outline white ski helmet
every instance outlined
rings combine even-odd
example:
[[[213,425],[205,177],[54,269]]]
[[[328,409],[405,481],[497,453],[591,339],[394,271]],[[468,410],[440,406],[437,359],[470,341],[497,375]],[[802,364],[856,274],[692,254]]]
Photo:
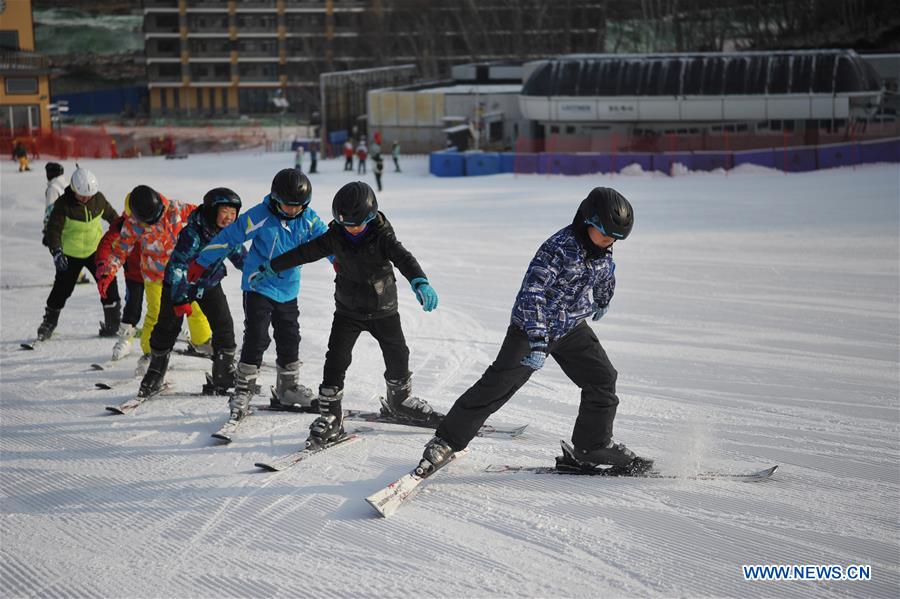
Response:
[[[90,171],[81,167],[77,167],[71,178],[71,187],[76,194],[86,197],[93,197],[99,190],[99,184],[95,175]]]

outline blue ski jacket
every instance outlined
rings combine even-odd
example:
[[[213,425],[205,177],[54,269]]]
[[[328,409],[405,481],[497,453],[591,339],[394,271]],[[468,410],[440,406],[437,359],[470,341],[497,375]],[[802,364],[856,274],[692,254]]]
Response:
[[[595,258],[589,255],[570,225],[557,232],[542,244],[529,265],[512,310],[511,323],[525,331],[533,349],[545,351],[548,344],[568,334],[574,327],[593,313],[595,306],[607,306],[612,297],[615,287],[615,269],[611,249],[596,253]]]
[[[237,269],[242,269],[247,252],[243,246],[233,248],[230,252],[224,253],[208,267],[201,278],[195,284],[189,284],[187,276],[188,266],[216,234],[216,230],[208,224],[203,207],[199,207],[191,213],[185,226],[180,232],[166,267],[163,282],[171,286],[171,297],[174,305],[184,304],[203,297],[204,291],[219,284],[227,273],[224,262],[227,257]]]
[[[249,286],[248,279],[251,274],[257,271],[259,266],[270,259],[324,234],[327,230],[327,226],[312,208],[307,208],[295,219],[281,219],[270,209],[268,194],[261,203],[240,214],[237,220],[217,234],[201,252],[197,260],[201,266],[208,267],[248,240],[252,242],[244,263],[242,278],[242,290],[256,292],[278,302],[286,302],[298,297],[300,290],[300,267],[292,268],[264,281],[254,289]]]

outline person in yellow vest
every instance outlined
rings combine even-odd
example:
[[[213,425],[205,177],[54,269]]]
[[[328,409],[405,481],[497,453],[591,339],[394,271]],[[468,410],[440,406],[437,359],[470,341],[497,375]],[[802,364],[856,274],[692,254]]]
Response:
[[[47,302],[43,321],[38,329],[38,339],[43,341],[50,338],[58,323],[60,313],[73,290],[82,268],[86,268],[96,280],[95,252],[104,233],[101,219],[111,223],[119,216],[100,191],[96,175],[86,169],[78,167],[73,174],[69,185],[55,203],[47,224],[46,240],[56,267],[55,281]],[[100,335],[106,337],[116,337],[120,323],[120,301],[117,286],[113,282],[105,297],[101,299],[105,322],[101,324]]]

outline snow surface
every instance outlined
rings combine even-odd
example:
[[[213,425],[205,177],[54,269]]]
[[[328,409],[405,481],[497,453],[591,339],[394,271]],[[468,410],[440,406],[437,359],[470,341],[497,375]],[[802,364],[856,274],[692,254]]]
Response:
[[[495,417],[496,422],[530,424],[519,440],[475,439],[470,455],[449,467],[393,518],[380,519],[363,500],[416,464],[428,432],[380,424],[362,440],[278,475],[256,471],[253,462],[293,451],[304,439],[313,416],[260,412],[231,446],[218,446],[210,437],[227,416],[224,398],[171,397],[154,401],[130,416],[108,416],[103,407],[129,398],[137,390],[137,378],[112,391],[94,391],[93,382],[124,380],[135,367],[134,354],[105,373],[89,372],[89,363],[108,360],[113,341],[96,337],[101,311],[94,287],[78,286],[64,311],[54,340],[35,352],[20,351],[19,343],[34,337],[54,270],[39,235],[43,206],[43,162],[24,175],[3,161],[0,230],[2,402],[2,532],[0,586],[4,597],[208,597],[483,596],[534,597],[659,596],[896,597],[900,591],[900,468],[898,200],[900,181],[897,164],[792,175],[767,171],[678,176],[513,176],[443,179],[428,176],[426,159],[404,157],[402,175],[387,170],[380,204],[441,295],[438,311],[425,314],[401,278],[400,303],[416,390],[443,411],[479,377],[498,351],[525,268],[541,242],[567,223],[590,187],[610,184],[632,200],[638,217],[633,235],[616,246],[618,289],[608,314],[595,328],[619,375],[620,404],[615,436],[667,472],[744,471],[779,463],[779,472],[768,482],[612,479],[484,473],[488,464],[550,464],[572,429],[579,393],[551,360]],[[148,183],[171,197],[197,202],[211,186],[230,185],[252,206],[265,194],[276,169],[292,165],[292,154],[191,155],[187,160],[85,160],[117,209],[134,184]],[[333,271],[326,261],[304,267],[301,297],[302,382],[318,386],[333,308]],[[873,579],[866,582],[747,582],[741,564],[869,564]],[[374,410],[383,387],[381,354],[371,337],[360,338],[347,379],[345,407]],[[320,162],[322,173],[313,177],[315,209],[327,219],[332,194],[351,177],[336,160]],[[175,356],[169,378],[179,390],[198,391],[206,362]],[[243,328],[238,275],[224,280],[238,331]],[[274,372],[264,369],[262,384],[273,384]]]

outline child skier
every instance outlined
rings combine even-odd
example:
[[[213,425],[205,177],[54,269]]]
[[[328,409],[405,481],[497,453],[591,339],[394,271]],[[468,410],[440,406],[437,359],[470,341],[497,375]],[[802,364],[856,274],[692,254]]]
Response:
[[[221,286],[221,279],[227,275],[223,262],[227,257],[238,270],[242,268],[246,250],[240,245],[223,254],[194,283],[188,280],[189,264],[218,232],[236,220],[241,207],[241,200],[237,193],[227,188],[215,188],[205,194],[202,207],[190,213],[187,224],[181,231],[165,270],[158,320],[150,338],[151,359],[140,386],[138,397],[149,397],[158,393],[162,388],[170,354],[181,328],[184,316],[190,316],[199,304],[212,326],[213,370],[205,392],[224,394],[234,385],[234,359],[236,347],[233,322],[227,299]]]
[[[60,313],[71,295],[82,268],[87,268],[96,281],[101,275],[96,271],[94,256],[103,234],[100,218],[112,223],[118,216],[99,189],[99,184],[94,174],[84,168],[77,168],[69,185],[54,204],[47,226],[46,240],[56,267],[56,274],[53,287],[47,301],[44,318],[38,329],[38,340],[46,340],[51,336],[57,325]],[[105,319],[98,333],[102,336],[116,336],[120,322],[118,286],[112,285],[106,294],[100,294]]]
[[[313,392],[298,384],[299,370],[299,315],[297,299],[300,289],[300,269],[293,269],[254,288],[249,285],[249,275],[271,256],[279,254],[325,233],[327,227],[309,206],[311,199],[311,184],[306,176],[292,168],[279,171],[273,179],[270,192],[261,203],[246,211],[232,224],[217,234],[189,266],[188,281],[197,282],[207,269],[216,264],[249,239],[252,243],[244,263],[242,282],[244,312],[245,316],[243,343],[235,378],[234,393],[229,401],[230,421],[238,421],[247,415],[264,353],[270,343],[269,328],[271,324],[276,346],[277,381],[271,401],[274,407],[311,406]]]
[[[616,372],[593,331],[585,321],[590,315],[595,322],[606,313],[615,288],[615,266],[612,256],[612,244],[629,236],[633,223],[633,211],[629,202],[614,189],[597,187],[581,203],[572,223],[556,233],[542,244],[529,266],[512,310],[511,323],[497,357],[478,382],[459,398],[438,427],[434,438],[427,444],[418,471],[429,473],[442,466],[452,454],[465,448],[488,417],[499,409],[543,365],[547,355],[552,355],[569,378],[581,388],[581,403],[573,431],[574,456],[564,456],[566,465],[584,468],[607,464],[637,471],[649,469],[653,462],[639,458],[623,445],[612,442],[614,420],[618,401],[615,391]]]
[[[45,166],[47,181],[47,186],[45,190],[45,212],[43,220],[42,233],[42,244],[47,246],[46,231],[48,222],[54,205],[57,199],[65,192],[66,184],[64,176],[64,167],[58,163],[54,162],[48,162]]]
[[[409,352],[401,327],[393,265],[409,280],[415,295],[426,312],[437,308],[438,297],[415,258],[396,238],[392,226],[378,208],[376,196],[370,186],[362,182],[352,182],[342,187],[334,197],[332,212],[334,219],[329,225],[327,233],[260,265],[258,271],[249,276],[250,287],[264,286],[277,279],[283,271],[332,255],[337,273],[335,295],[336,307],[329,340],[322,383],[319,388],[318,405],[321,415],[312,425],[307,447],[319,446],[338,439],[344,434],[341,404],[346,370],[350,366],[352,350],[360,334],[366,330],[378,341],[384,357],[387,394],[383,410],[400,420],[437,425],[442,417],[424,401],[411,395],[411,373],[408,368]]]
[[[115,279],[116,273],[136,245],[141,247],[141,264],[147,307],[141,338],[141,346],[143,353],[138,366],[139,371],[144,370],[150,359],[150,339],[159,314],[165,268],[175,245],[178,235],[186,224],[189,216],[197,206],[168,199],[147,185],[137,185],[125,199],[129,204],[131,213],[122,226],[120,240],[112,246],[112,251],[102,270],[98,272],[98,286],[102,295]],[[207,345],[211,337],[210,325],[199,308],[187,319],[192,345],[202,347]]]
[[[144,290],[144,282],[141,266],[141,250],[140,245],[136,244],[128,256],[124,264],[125,280],[125,302],[122,313],[121,322],[118,332],[118,338],[113,348],[111,360],[115,361],[124,357],[130,352],[132,339],[136,333],[136,328],[141,319]],[[95,263],[97,270],[101,272],[107,269],[107,263],[112,253],[112,247],[120,239],[122,226],[130,213],[129,199],[126,199],[124,213],[113,222],[101,240],[95,256]]]

